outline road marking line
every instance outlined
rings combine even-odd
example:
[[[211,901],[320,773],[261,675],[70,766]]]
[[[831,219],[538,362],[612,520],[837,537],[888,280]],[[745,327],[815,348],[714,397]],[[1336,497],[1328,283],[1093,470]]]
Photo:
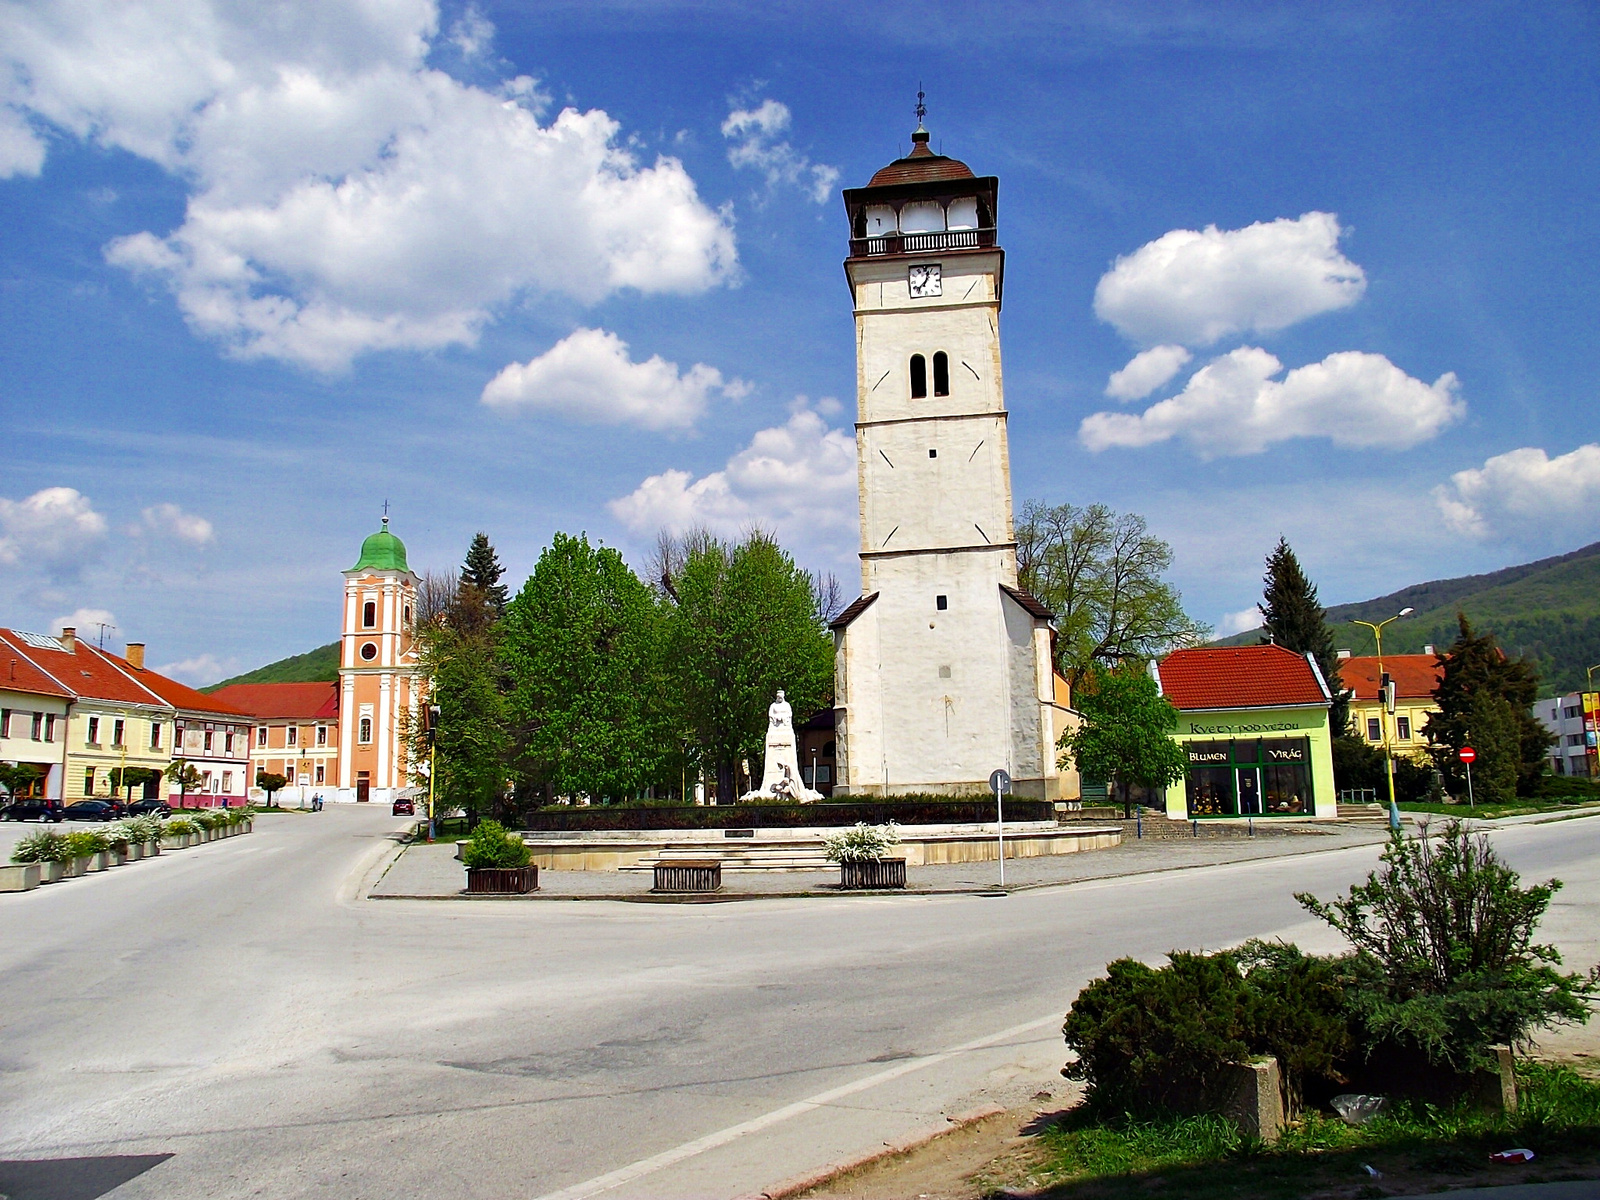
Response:
[[[838,1100],[948,1060],[958,1055],[989,1047],[1063,1020],[1061,1012],[1054,1013],[948,1049],[904,1061],[890,1068],[792,1103],[757,1117],[725,1128],[588,1180],[542,1196],[536,1200],[583,1200],[788,1120],[816,1110]]]

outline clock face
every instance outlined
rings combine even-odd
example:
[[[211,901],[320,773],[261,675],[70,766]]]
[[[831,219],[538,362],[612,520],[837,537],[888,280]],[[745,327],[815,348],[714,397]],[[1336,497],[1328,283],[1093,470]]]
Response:
[[[936,297],[942,295],[941,274],[941,264],[914,265],[909,268],[908,277],[909,291],[911,298]]]

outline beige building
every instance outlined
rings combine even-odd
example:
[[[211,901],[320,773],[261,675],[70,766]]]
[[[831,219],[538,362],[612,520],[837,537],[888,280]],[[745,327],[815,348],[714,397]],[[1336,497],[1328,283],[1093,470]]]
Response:
[[[1071,719],[1065,684],[1053,670],[1051,613],[1018,588],[999,328],[1005,256],[996,239],[997,179],[976,177],[964,163],[931,152],[928,131],[918,127],[910,154],[877,172],[868,186],[843,193],[852,233],[845,268],[854,307],[858,373],[857,437],[862,595],[835,622],[837,794],[966,793],[983,789],[996,767],[1010,772],[1018,795],[1051,799],[1077,797],[1077,777],[1056,767],[1056,741]]]
[[[64,789],[67,735],[67,714],[73,694],[19,653],[9,653],[0,662],[0,760],[12,765],[30,765],[39,773],[35,784],[18,790],[17,795],[60,800]],[[41,636],[0,631],[0,638],[32,639]],[[0,645],[0,655],[9,647],[9,642]]]

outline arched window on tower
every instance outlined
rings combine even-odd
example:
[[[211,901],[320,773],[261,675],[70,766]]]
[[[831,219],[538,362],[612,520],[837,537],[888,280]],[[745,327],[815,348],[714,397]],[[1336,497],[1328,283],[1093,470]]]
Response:
[[[374,628],[376,625],[376,604],[372,601],[366,601],[363,606],[363,628]]]
[[[910,363],[910,375],[911,397],[915,399],[927,398],[927,381],[926,360],[921,354],[911,356]]]
[[[949,378],[948,357],[944,351],[934,353],[933,364],[934,396],[939,397],[949,396]]]

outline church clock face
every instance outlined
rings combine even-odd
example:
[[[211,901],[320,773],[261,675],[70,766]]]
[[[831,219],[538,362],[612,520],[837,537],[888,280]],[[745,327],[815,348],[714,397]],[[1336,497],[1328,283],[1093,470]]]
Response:
[[[916,264],[909,267],[908,274],[909,293],[912,298],[937,297],[942,295],[941,264]]]

